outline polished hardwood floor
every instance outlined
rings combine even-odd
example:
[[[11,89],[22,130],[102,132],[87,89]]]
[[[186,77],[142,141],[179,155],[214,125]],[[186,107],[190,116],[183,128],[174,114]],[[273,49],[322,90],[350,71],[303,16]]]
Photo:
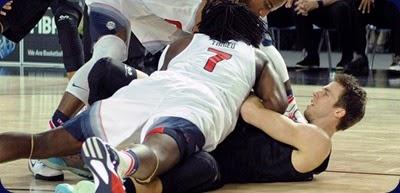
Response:
[[[387,76],[379,82],[375,81],[376,77],[365,77],[369,99],[366,116],[362,122],[347,131],[338,133],[334,138],[334,142],[330,164],[327,171],[317,176],[312,182],[294,183],[244,184],[232,184],[214,192],[219,193],[247,193],[276,192],[305,193],[314,192],[343,193],[388,192],[395,188],[399,182],[400,176],[400,94],[398,78],[394,77],[394,86],[390,86]],[[45,76],[36,74],[32,76],[0,76],[0,132],[14,131],[25,132],[38,132],[46,129],[48,119],[56,107],[68,81],[63,76]],[[57,182],[47,182],[33,179],[28,169],[26,160],[20,160],[0,165],[0,178],[4,186],[13,192],[53,192]],[[296,74],[290,73],[294,83],[294,88],[298,103],[302,109],[309,102],[311,94],[318,86],[305,84],[323,84],[329,81],[328,76],[318,75]],[[66,183],[75,183],[81,179],[67,173],[66,178]]]

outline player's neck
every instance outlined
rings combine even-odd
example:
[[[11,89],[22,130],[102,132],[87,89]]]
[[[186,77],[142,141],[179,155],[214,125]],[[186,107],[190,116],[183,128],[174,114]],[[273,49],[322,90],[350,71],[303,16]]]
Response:
[[[329,118],[320,118],[322,119],[317,119],[312,121],[311,123],[322,129],[329,137],[332,137],[333,135],[336,131],[336,126],[335,128],[336,123],[335,121]]]

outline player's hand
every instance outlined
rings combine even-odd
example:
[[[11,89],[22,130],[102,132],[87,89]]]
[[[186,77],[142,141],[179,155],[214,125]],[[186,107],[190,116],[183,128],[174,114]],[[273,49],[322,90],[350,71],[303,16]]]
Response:
[[[0,11],[0,15],[5,16],[6,16],[7,12],[8,11],[12,9],[12,5],[13,1],[10,1],[8,2],[4,5]]]
[[[367,14],[371,12],[372,9],[374,4],[374,0],[362,0],[358,8],[358,10],[362,12],[362,14],[368,13]]]
[[[318,8],[318,4],[316,0],[299,0],[295,2],[296,9],[295,7],[295,12],[299,15],[307,16],[309,12],[313,10]]]
[[[291,8],[293,6],[294,0],[287,0],[286,4],[285,2],[285,7],[287,8]]]

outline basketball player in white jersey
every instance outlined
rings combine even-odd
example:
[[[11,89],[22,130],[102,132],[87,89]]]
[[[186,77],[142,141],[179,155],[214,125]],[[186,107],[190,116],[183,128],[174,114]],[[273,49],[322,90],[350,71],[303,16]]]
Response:
[[[89,7],[89,13],[91,30],[92,42],[96,42],[93,49],[94,51],[93,57],[77,72],[70,82],[57,109],[54,113],[50,123],[51,127],[56,127],[68,120],[85,104],[89,104],[88,97],[90,88],[87,80],[89,72],[99,59],[107,57],[113,60],[123,62],[126,58],[127,54],[127,50],[126,46],[129,42],[129,31],[132,30],[139,40],[146,48],[149,52],[153,53],[159,51],[167,43],[169,43],[196,28],[195,24],[200,20],[198,17],[206,1],[195,0],[187,1],[169,1],[147,0],[140,1],[136,0],[121,1],[105,0],[86,0]],[[242,0],[238,2],[245,2],[252,11],[262,16],[282,5],[282,0],[276,0],[268,1],[262,0]],[[289,79],[285,64],[281,56],[272,46],[268,45],[261,48],[273,62],[276,69],[284,82]],[[133,72],[140,78],[146,76],[138,70]],[[177,27],[181,29],[177,31]]]
[[[91,17],[96,18],[102,18],[104,14],[113,16],[112,18],[123,22],[123,18],[114,12],[110,12],[108,8],[113,7],[121,11],[122,15],[127,17],[132,27],[131,29],[149,52],[156,52],[163,46],[154,42],[165,43],[173,40],[182,35],[183,31],[190,31],[194,23],[196,23],[200,20],[194,16],[198,16],[205,1],[201,5],[200,1],[186,1],[183,6],[178,6],[179,2],[169,3],[169,6],[161,8],[159,6],[165,2],[160,3],[155,1],[145,1],[137,4],[133,4],[128,1],[118,2],[120,1],[95,0],[97,1],[86,1],[92,8],[91,13]],[[82,101],[90,104],[89,92],[90,88],[87,79],[92,81],[91,85],[97,87],[94,82],[95,77],[88,75],[93,66],[99,66],[106,67],[110,65],[104,60],[98,60],[102,57],[107,57],[119,64],[122,60],[117,57],[113,57],[117,52],[109,52],[109,45],[116,44],[115,37],[109,36],[100,40],[105,44],[97,43],[93,50],[102,50],[109,53],[110,55],[101,52],[95,56],[81,69],[70,83],[57,110],[56,110],[50,123],[51,127],[54,128],[66,121],[78,111],[82,105]],[[300,121],[306,121],[298,111],[290,86],[288,73],[282,57],[276,49],[269,43],[265,45],[264,41],[260,48],[266,53],[268,58],[272,63],[279,76],[285,84],[288,100],[290,105],[286,114],[292,116],[297,115],[296,118]],[[245,3],[255,13],[262,17],[266,16],[269,12],[281,6],[284,1],[280,0],[267,1],[261,0],[246,0],[238,2]],[[125,7],[134,6],[138,9],[144,5],[152,8],[142,10],[135,14],[128,12],[125,13]],[[94,36],[93,41],[95,41],[104,34],[111,33],[103,29],[97,29],[92,32]],[[137,78],[145,77],[142,72],[132,69],[128,69],[133,73],[133,77]],[[48,169],[49,173],[45,175],[50,179],[52,175],[56,176],[59,172]],[[177,31],[177,28],[169,23],[175,23],[178,27],[182,29]],[[36,176],[36,172],[43,173],[31,167]],[[150,14],[151,10],[152,10],[160,15]],[[169,24],[160,16],[168,18]],[[92,24],[93,29],[101,25]],[[104,4],[110,4],[111,6],[107,8]],[[176,18],[183,18],[180,22]],[[104,24],[106,20],[100,19]],[[105,3],[100,5],[95,2]],[[163,13],[160,9],[166,9]],[[117,36],[124,33],[120,32]],[[101,98],[103,96],[96,96]],[[120,49],[126,49],[121,47]]]
[[[199,33],[172,43],[164,53],[161,61],[168,70],[154,73],[147,79],[134,80],[131,84],[117,91],[111,98],[95,103],[92,107],[66,123],[61,127],[37,135],[15,134],[11,133],[0,135],[1,162],[22,158],[42,158],[74,154],[79,152],[82,142],[88,138],[84,146],[82,155],[94,174],[100,192],[123,192],[122,188],[111,162],[118,158],[115,167],[121,175],[132,175],[138,180],[145,182],[173,167],[181,159],[201,150],[211,151],[231,132],[235,125],[240,106],[254,85],[254,92],[262,99],[265,106],[283,113],[287,104],[286,95],[281,82],[269,65],[264,55],[256,49],[265,31],[262,21],[241,5],[229,3],[221,3],[212,6],[204,12],[203,21],[199,26]],[[114,145],[118,145],[140,128],[142,133],[141,137],[142,143],[123,153],[118,153],[102,144],[99,138],[89,138],[95,136],[99,137]],[[100,177],[97,172],[102,169],[97,167],[107,167],[109,181]],[[9,149],[10,145],[19,145],[20,149]],[[61,139],[65,143],[58,143]],[[108,187],[111,182],[113,187]]]

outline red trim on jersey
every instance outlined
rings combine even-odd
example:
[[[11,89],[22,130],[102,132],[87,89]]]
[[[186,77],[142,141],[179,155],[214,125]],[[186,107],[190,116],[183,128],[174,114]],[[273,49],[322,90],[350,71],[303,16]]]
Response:
[[[149,131],[146,135],[144,140],[145,142],[150,135],[158,134],[162,134],[164,133],[164,129],[166,128],[163,127],[157,127],[159,128],[155,128]]]
[[[156,134],[163,134],[164,133],[164,129],[166,128],[162,127],[158,127],[160,128],[155,128],[148,132],[146,136],[148,136]]]
[[[179,21],[177,21],[173,20],[165,19],[165,21],[176,26],[178,29],[182,29],[182,23]]]

